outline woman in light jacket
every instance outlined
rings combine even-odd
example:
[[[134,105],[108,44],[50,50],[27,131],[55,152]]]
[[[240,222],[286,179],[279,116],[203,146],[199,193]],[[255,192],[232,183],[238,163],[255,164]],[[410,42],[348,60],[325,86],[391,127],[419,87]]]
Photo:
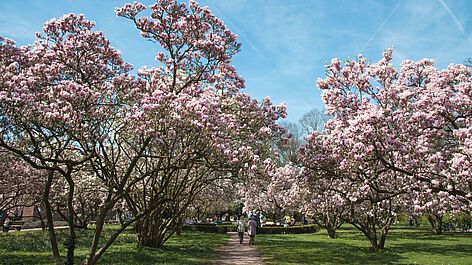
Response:
[[[242,215],[239,215],[238,218],[237,229],[240,242],[240,244],[242,244],[245,230],[245,223]]]

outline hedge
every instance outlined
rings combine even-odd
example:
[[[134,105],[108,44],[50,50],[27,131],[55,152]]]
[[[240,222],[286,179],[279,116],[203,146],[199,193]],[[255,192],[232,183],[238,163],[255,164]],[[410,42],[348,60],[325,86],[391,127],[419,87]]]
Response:
[[[258,227],[257,229],[257,233],[260,234],[297,234],[314,233],[319,231],[319,227],[316,225],[304,225],[300,226],[291,226],[287,227],[279,226],[270,226]]]
[[[304,225],[302,226],[294,226],[290,227],[276,226],[266,226],[257,228],[257,234],[295,234],[314,233],[319,231],[319,227],[316,225]],[[183,230],[195,231],[206,232],[219,233],[236,232],[236,225],[220,225],[204,224],[199,225],[187,225],[183,226]]]
[[[225,225],[205,224],[197,224],[193,225],[185,225],[183,226],[183,230],[194,231],[207,232],[216,233],[220,233],[235,232],[236,230],[236,226],[232,225]]]

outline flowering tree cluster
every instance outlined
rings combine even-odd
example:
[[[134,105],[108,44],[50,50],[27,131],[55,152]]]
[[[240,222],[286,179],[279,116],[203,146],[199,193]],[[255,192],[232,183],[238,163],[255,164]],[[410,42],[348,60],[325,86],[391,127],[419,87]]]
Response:
[[[248,172],[254,171],[273,150],[269,148],[284,132],[274,121],[285,116],[285,105],[275,106],[267,99],[260,102],[241,92],[244,82],[231,64],[231,57],[238,52],[240,45],[231,31],[207,9],[190,0],[188,5],[169,0],[160,0],[151,7],[150,17],[137,17],[146,7],[140,3],[128,4],[116,10],[117,15],[131,19],[144,37],[161,45],[162,49],[156,56],[159,68],[140,68],[136,77],[130,75],[131,66],[122,60],[120,52],[112,47],[102,32],[93,31],[94,23],[85,19],[83,15],[70,14],[47,22],[34,45],[17,47],[10,39],[0,38],[0,74],[2,81],[0,88],[0,146],[19,157],[34,168],[45,172],[43,198],[50,226],[49,232],[56,264],[63,264],[52,224],[52,207],[59,204],[50,199],[64,198],[61,208],[65,208],[69,227],[67,263],[74,263],[75,233],[76,221],[85,222],[94,216],[96,224],[89,252],[82,264],[95,264],[124,229],[135,222],[141,245],[161,246],[175,230],[190,203],[206,187],[231,172],[242,177]],[[120,228],[107,239],[102,236],[103,226],[111,210],[121,209],[125,205],[133,217],[123,221]]]
[[[92,173],[84,170],[77,173],[72,176],[74,182],[73,211],[75,222],[75,227],[83,229],[87,229],[90,222],[96,220],[103,202],[104,202],[107,194],[106,189],[98,178],[94,177]],[[68,220],[67,199],[69,192],[67,183],[63,178],[58,178],[51,184],[51,191],[49,197],[52,208],[57,215],[61,216],[64,220]]]
[[[209,217],[212,218],[217,214],[224,212],[231,213],[235,213],[239,214],[238,210],[242,202],[242,198],[240,192],[243,188],[243,184],[240,180],[232,178],[229,175],[224,178],[220,179],[209,185],[201,192],[198,195],[192,202],[186,214],[187,218],[199,220],[204,220]]]
[[[313,199],[306,185],[302,183],[300,177],[301,169],[299,165],[298,158],[299,149],[305,142],[305,136],[314,131],[322,130],[327,119],[326,115],[315,108],[302,116],[302,117],[297,123],[284,121],[278,123],[286,132],[286,136],[283,141],[276,141],[274,146],[275,154],[263,162],[264,166],[251,173],[256,177],[247,180],[241,190],[242,195],[240,197],[244,198],[246,211],[262,211],[275,218],[279,218],[284,214],[288,213],[301,212],[313,216],[315,207],[309,207],[309,201]]]
[[[155,57],[163,66],[159,68],[141,69],[138,75],[148,83],[139,93],[143,98],[133,106],[134,112],[132,117],[138,129],[145,129],[145,133],[154,139],[146,153],[146,159],[142,167],[153,173],[142,180],[141,185],[133,190],[128,197],[132,211],[136,213],[144,209],[154,201],[161,205],[137,223],[137,230],[140,237],[140,244],[148,246],[161,246],[181,224],[182,216],[192,201],[205,187],[229,172],[243,172],[257,163],[253,158],[264,154],[267,142],[280,133],[280,128],[273,122],[285,114],[285,106],[274,107],[268,99],[260,103],[239,91],[245,84],[230,64],[231,58],[239,49],[240,44],[236,42],[236,35],[230,32],[223,23],[208,10],[191,1],[188,6],[172,1],[160,1],[150,6],[151,12],[150,17],[137,17],[146,7],[140,3],[128,4],[115,10],[118,15],[132,20],[140,31],[142,36],[160,44],[164,50]]]
[[[472,206],[471,158],[472,154],[472,90],[471,69],[462,65],[453,65],[438,71],[430,60],[404,61],[399,71],[392,66],[392,50],[387,50],[379,62],[370,64],[362,57],[343,63],[335,59],[326,67],[327,77],[318,81],[330,119],[322,132],[312,132],[303,142],[285,137],[285,130],[275,122],[286,115],[285,105],[274,106],[268,97],[260,102],[241,92],[245,83],[230,62],[240,47],[235,35],[208,8],[191,1],[187,4],[171,0],[157,0],[145,17],[146,6],[137,2],[115,9],[116,15],[131,20],[144,38],[161,46],[156,58],[157,67],[138,69],[136,77],[130,74],[131,66],[122,60],[120,52],[112,47],[102,32],[94,31],[94,22],[86,20],[83,15],[70,14],[47,22],[33,44],[19,47],[11,40],[0,36],[0,86],[1,210],[36,202],[40,184],[48,223],[52,249],[56,264],[63,264],[53,227],[52,216],[54,209],[62,213],[69,225],[66,264],[74,264],[75,232],[77,225],[85,227],[90,220],[96,221],[93,238],[84,264],[95,264],[124,229],[134,223],[140,245],[159,247],[178,230],[186,213],[193,207],[217,207],[207,203],[207,196],[229,195],[223,203],[230,203],[243,191],[247,209],[303,211],[314,216],[316,222],[327,229],[330,237],[335,237],[336,228],[344,221],[348,221],[364,233],[376,250],[383,248],[390,227],[397,213],[408,211],[427,214],[436,231],[440,233],[442,217],[446,212],[470,211]],[[108,238],[102,238],[106,218],[114,211],[128,211],[133,214],[121,220],[120,227]],[[301,121],[303,130],[319,130],[322,116],[313,111]],[[229,186],[228,178],[243,181]]]
[[[17,47],[13,41],[1,38],[0,69],[2,81],[0,96],[1,147],[18,156],[33,167],[46,173],[43,195],[50,226],[49,232],[56,264],[62,264],[52,223],[52,207],[66,209],[64,215],[69,221],[67,264],[73,264],[75,243],[75,228],[78,222],[84,225],[92,216],[96,221],[94,235],[85,264],[94,264],[126,227],[134,223],[141,245],[161,246],[181,223],[181,219],[191,202],[209,185],[231,172],[238,174],[257,168],[262,158],[272,152],[267,143],[282,135],[284,131],[274,122],[285,115],[285,106],[273,106],[269,99],[259,102],[240,92],[245,84],[231,65],[231,57],[238,52],[240,45],[231,31],[207,9],[192,1],[188,5],[162,0],[151,6],[150,17],[136,17],[146,7],[140,3],[128,4],[116,10],[117,15],[131,19],[144,37],[160,44],[163,51],[156,55],[160,68],[139,68],[137,77],[130,76],[131,67],[121,59],[120,52],[113,48],[101,32],[93,31],[94,23],[79,15],[71,14],[47,22],[34,45]],[[103,225],[112,210],[123,207],[123,202],[132,214],[110,238],[102,238]]]
[[[122,60],[118,51],[112,48],[103,33],[92,30],[94,23],[86,20],[82,15],[69,14],[58,20],[54,19],[47,22],[43,28],[43,33],[37,33],[38,40],[31,46],[16,47],[12,41],[3,39],[2,48],[1,75],[3,79],[0,95],[1,114],[0,122],[2,123],[0,145],[11,152],[21,157],[35,168],[49,172],[45,190],[45,206],[48,217],[52,217],[48,200],[51,187],[56,178],[63,178],[67,184],[67,212],[70,234],[67,258],[69,264],[73,262],[75,244],[74,203],[75,185],[74,176],[86,165],[97,170],[95,175],[112,188],[117,183],[112,183],[111,176],[102,173],[108,168],[98,166],[108,143],[107,136],[118,130],[123,123],[123,106],[128,98],[131,79],[127,74],[131,67]],[[57,263],[62,263],[57,247],[52,222],[48,221],[54,255]],[[97,228],[97,237],[102,232]],[[109,200],[113,204],[114,198]]]
[[[302,169],[289,189],[279,188],[278,192],[287,196],[295,191],[308,195],[304,200],[308,206],[314,201],[312,208],[317,220],[329,220],[329,226],[335,229],[339,219],[348,221],[364,233],[376,250],[384,248],[386,237],[396,215],[403,212],[428,215],[438,233],[441,228],[441,217],[447,212],[470,211],[472,196],[469,165],[470,161],[471,95],[471,69],[462,65],[451,65],[445,70],[436,70],[431,60],[404,61],[399,72],[392,64],[392,50],[387,50],[380,62],[369,64],[364,57],[342,63],[335,58],[327,67],[327,78],[318,80],[317,86],[323,90],[323,97],[330,120],[326,124],[323,132],[314,132],[306,138],[306,143],[299,149],[298,164]],[[296,194],[293,201],[304,197]],[[307,188],[301,192],[300,187]]]
[[[452,65],[443,71],[434,68],[432,61],[426,59],[417,62],[404,61],[399,72],[391,65],[392,51],[387,49],[382,60],[374,64],[367,64],[364,58],[345,63],[343,67],[335,58],[327,68],[327,79],[317,81],[318,85],[324,92],[323,97],[329,115],[333,116],[326,126],[325,135],[312,136],[311,142],[324,146],[332,150],[330,156],[337,161],[336,171],[328,179],[346,178],[347,187],[333,186],[351,205],[351,216],[347,219],[365,233],[372,243],[374,248],[383,248],[385,237],[394,216],[400,211],[413,210],[418,213],[434,213],[439,216],[448,211],[458,211],[471,208],[471,183],[468,169],[464,167],[470,158],[467,153],[470,125],[470,97],[471,75],[470,68],[460,65]],[[309,143],[303,151],[304,165],[308,167],[315,165],[319,160]],[[369,219],[373,221],[381,231],[380,239],[375,247],[376,240],[373,236],[376,228]],[[354,210],[360,206],[359,214]]]
[[[36,188],[43,185],[44,177],[40,171],[36,170],[18,158],[3,150],[0,150],[0,212],[7,213],[11,210],[20,207],[32,206],[40,202],[41,202],[41,189]]]

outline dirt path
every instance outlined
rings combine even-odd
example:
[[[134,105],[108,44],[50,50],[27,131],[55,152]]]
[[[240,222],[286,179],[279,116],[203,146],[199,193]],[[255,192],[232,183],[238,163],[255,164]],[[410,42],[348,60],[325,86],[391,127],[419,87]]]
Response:
[[[229,239],[228,243],[219,250],[220,255],[220,259],[214,262],[214,264],[231,264],[235,265],[240,264],[265,264],[264,260],[259,254],[256,250],[255,245],[248,245],[249,239],[248,234],[245,234],[243,244],[240,244],[237,232],[229,232],[230,239]],[[256,237],[256,245],[257,243],[257,235]]]

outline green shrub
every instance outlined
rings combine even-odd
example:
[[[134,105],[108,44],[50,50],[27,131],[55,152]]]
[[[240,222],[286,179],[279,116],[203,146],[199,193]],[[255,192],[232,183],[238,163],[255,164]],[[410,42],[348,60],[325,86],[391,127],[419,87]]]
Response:
[[[287,227],[279,226],[266,226],[260,227],[257,229],[257,233],[260,234],[297,234],[314,233],[319,231],[319,227],[316,225],[305,225],[301,226],[291,226]]]
[[[305,225],[303,226],[293,226],[289,227],[275,226],[265,226],[257,228],[257,234],[295,234],[314,233],[319,231],[318,226],[314,225]],[[208,232],[215,233],[219,233],[236,232],[236,225],[224,225],[202,224],[195,225],[187,225],[183,226],[183,230],[192,231]]]
[[[236,226],[231,224],[232,225],[224,225],[204,224],[197,224],[195,225],[185,225],[183,226],[183,230],[190,231],[208,232],[215,233],[220,233],[235,232],[236,230]]]

